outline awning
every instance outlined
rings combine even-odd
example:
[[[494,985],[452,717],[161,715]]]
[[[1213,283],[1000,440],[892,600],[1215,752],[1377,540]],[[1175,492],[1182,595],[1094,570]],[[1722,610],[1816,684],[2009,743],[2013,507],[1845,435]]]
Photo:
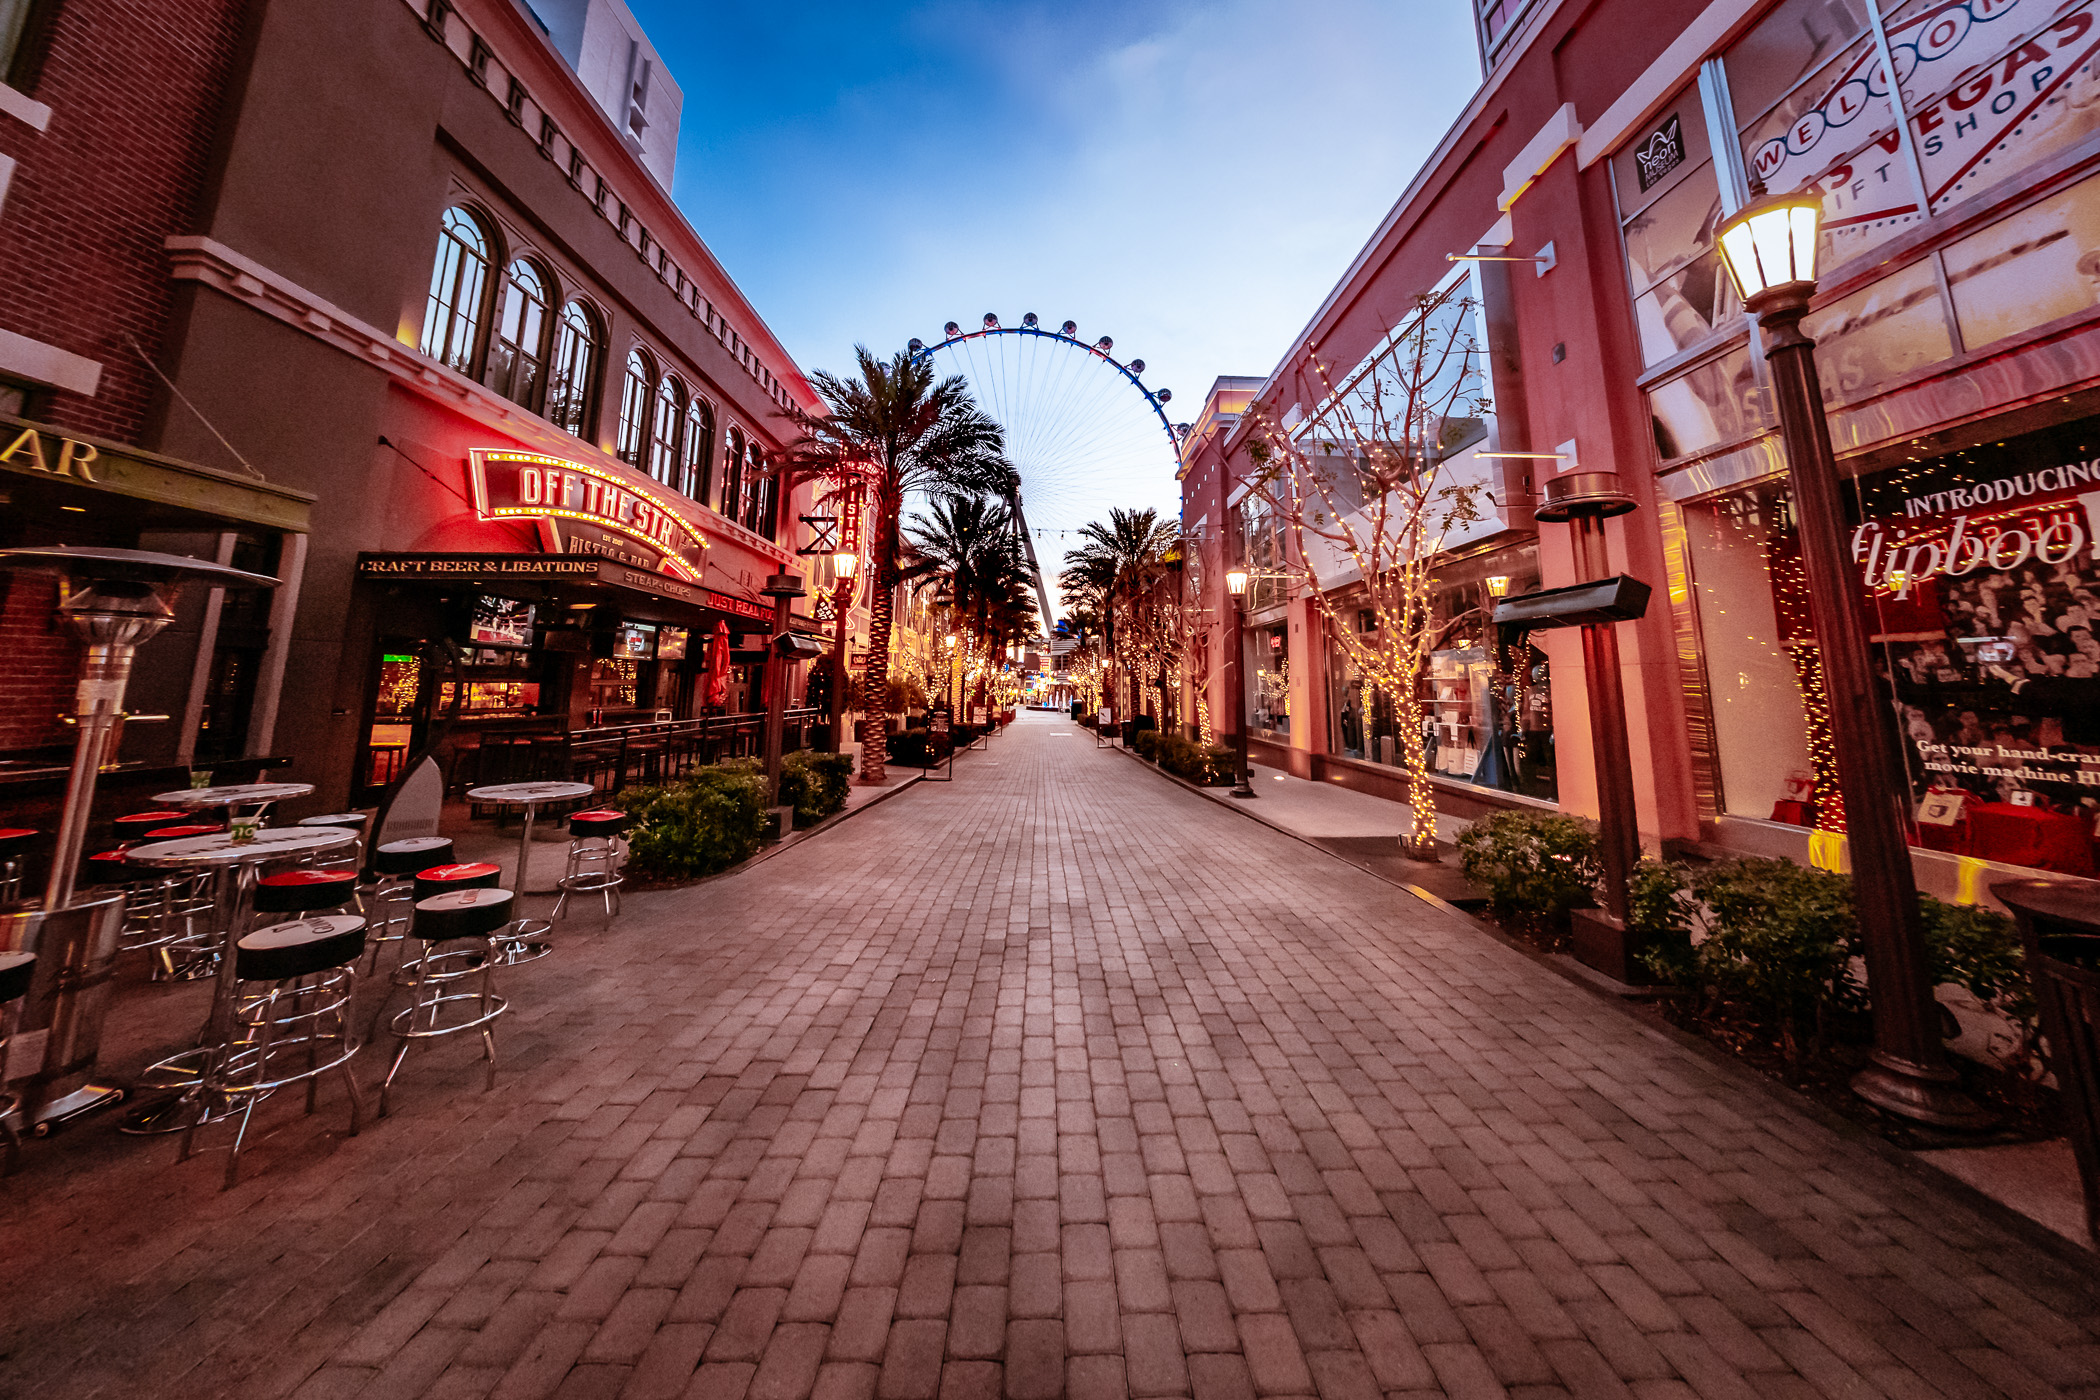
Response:
[[[360,553],[357,574],[366,580],[484,588],[529,600],[572,602],[599,597],[639,620],[689,621],[692,609],[705,609],[762,624],[770,624],[772,610],[763,602],[746,599],[598,556],[519,553]]]
[[[99,522],[142,531],[220,531],[238,523],[277,531],[308,532],[312,495],[263,481],[0,414],[0,482],[15,507],[69,508],[98,517]]]

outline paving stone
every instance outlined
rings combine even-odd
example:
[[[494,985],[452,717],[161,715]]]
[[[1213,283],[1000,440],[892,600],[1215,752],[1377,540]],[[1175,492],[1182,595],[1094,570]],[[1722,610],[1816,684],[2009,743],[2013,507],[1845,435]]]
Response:
[[[1570,985],[1456,917],[1074,737],[1064,721],[1034,717],[958,764],[956,784],[906,793],[744,871],[688,889],[634,892],[616,923],[565,926],[557,957],[513,970],[498,1087],[481,1092],[477,1058],[439,1048],[408,1061],[395,1115],[348,1140],[328,1114],[277,1118],[237,1192],[110,1134],[71,1133],[42,1144],[0,1202],[9,1270],[53,1286],[13,1292],[0,1316],[0,1392],[45,1400],[126,1392],[142,1374],[199,1396],[667,1397],[919,1400],[1289,1396],[1557,1400],[2100,1400],[2100,1312],[2093,1281],[1952,1197]],[[120,968],[104,1059],[141,1064],[190,1031],[202,989],[148,985]]]

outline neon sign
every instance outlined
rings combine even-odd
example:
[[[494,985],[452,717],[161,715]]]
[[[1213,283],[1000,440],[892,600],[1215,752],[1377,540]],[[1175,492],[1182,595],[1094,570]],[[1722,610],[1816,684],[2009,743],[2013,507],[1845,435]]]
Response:
[[[668,500],[607,468],[532,453],[474,448],[469,454],[469,475],[476,511],[482,519],[529,518],[542,522],[561,552],[610,554],[696,584],[701,578],[708,541]],[[631,559],[616,547],[621,541],[641,546],[643,554]]]

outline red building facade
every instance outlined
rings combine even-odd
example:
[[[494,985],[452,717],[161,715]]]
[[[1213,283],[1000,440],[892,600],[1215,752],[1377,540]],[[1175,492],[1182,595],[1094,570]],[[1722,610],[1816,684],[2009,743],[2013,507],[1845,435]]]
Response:
[[[17,523],[2,542],[136,543],[227,560],[283,580],[275,594],[185,599],[183,619],[140,658],[131,704],[175,719],[126,737],[133,758],[201,766],[280,754],[323,811],[372,802],[458,697],[457,740],[528,739],[621,720],[762,705],[752,635],[771,630],[770,574],[809,576],[795,625],[828,638],[829,555],[801,567],[812,488],[783,493],[774,469],[815,397],[801,373],[681,211],[640,149],[526,8],[503,0],[280,0],[268,5],[127,6],[114,0],[41,0],[30,8],[41,65],[32,88],[0,90],[0,138],[75,82],[122,91],[71,126],[52,104],[49,129],[69,145],[19,156],[2,220],[27,273],[0,290],[0,331],[58,323],[45,355],[0,356],[0,408],[45,433],[95,432],[246,490],[287,494],[299,515],[259,529],[251,517],[124,520],[97,535],[103,505],[51,499],[33,538]],[[41,714],[70,687],[72,643],[53,632],[52,694],[24,702]],[[24,623],[48,630],[50,582],[23,576]],[[0,748],[32,746],[53,736],[0,730]],[[463,671],[432,661],[447,643],[464,651]],[[129,73],[149,55],[168,71]]]
[[[1224,564],[1249,563],[1247,702],[1258,760],[1398,797],[1389,706],[1357,675],[1286,555],[1294,541],[1246,490],[1249,445],[1265,430],[1319,447],[1322,407],[1338,377],[1375,372],[1390,330],[1422,294],[1457,285],[1469,308],[1489,411],[1442,442],[1440,470],[1481,487],[1494,508],[1446,540],[1434,584],[1444,616],[1577,579],[1570,525],[1537,522],[1531,510],[1555,473],[1615,470],[1640,508],[1607,524],[1611,566],[1654,587],[1646,617],[1617,627],[1640,828],[1650,849],[1693,844],[1841,863],[1842,826],[1769,386],[1751,330],[1715,254],[1715,229],[1753,190],[1819,189],[1826,205],[1819,296],[1809,319],[1853,518],[1859,591],[1920,817],[1912,835],[1921,886],[1973,900],[2001,867],[2094,874],[2094,813],[2100,809],[2100,553],[2100,423],[2100,102],[2091,94],[2100,17],[2090,5],[2017,0],[1899,5],[1861,0],[1498,6],[1483,86],[1241,417],[1187,439],[1185,523],[1204,523],[1212,608]],[[1420,682],[1440,809],[1456,819],[1512,804],[1597,812],[1582,657],[1574,632],[1538,632],[1501,659],[1479,627],[1441,647]],[[1319,578],[1345,618],[1352,580],[1342,568]]]

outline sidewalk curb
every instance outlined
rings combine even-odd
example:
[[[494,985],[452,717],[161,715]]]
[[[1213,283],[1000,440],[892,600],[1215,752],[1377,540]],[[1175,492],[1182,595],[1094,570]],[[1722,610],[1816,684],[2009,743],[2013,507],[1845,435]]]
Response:
[[[1661,1039],[1695,1055],[1725,1080],[1817,1123],[1844,1141],[1866,1148],[1919,1183],[1949,1195],[2028,1244],[2078,1271],[2081,1290],[2100,1301],[2100,1250],[2086,1246],[2025,1215],[1905,1148],[1899,1147],[1869,1129],[1735,1062],[1702,1037],[1637,1017],[1623,999],[1572,975],[1541,951],[1426,890],[1357,865],[1315,841],[1254,812],[1242,801],[1227,808],[1312,848],[1351,869],[1406,892],[1465,923],[1630,1019],[1637,1031]],[[1122,746],[1113,745],[1143,767],[1220,807],[1228,804],[1208,796],[1205,789],[1163,769]]]

